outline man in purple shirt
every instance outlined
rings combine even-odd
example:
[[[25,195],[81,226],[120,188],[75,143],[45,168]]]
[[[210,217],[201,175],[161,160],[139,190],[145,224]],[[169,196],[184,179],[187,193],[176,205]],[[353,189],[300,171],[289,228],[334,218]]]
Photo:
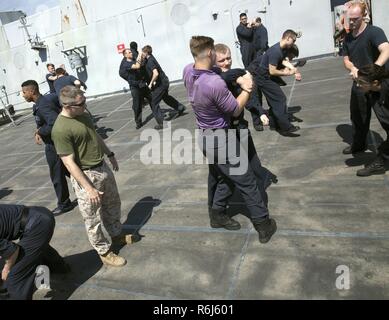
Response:
[[[241,166],[243,161],[249,162],[244,158],[245,152],[236,136],[235,130],[231,135],[228,131],[232,116],[238,117],[243,110],[250,97],[252,86],[252,79],[249,75],[242,84],[242,92],[236,99],[228,89],[226,84],[222,79],[212,68],[215,64],[215,55],[214,42],[212,38],[201,36],[195,36],[191,38],[190,47],[195,63],[185,67],[183,76],[189,100],[196,115],[196,121],[200,131],[200,141],[203,153],[207,157],[209,164],[208,188],[210,188],[210,180],[215,178],[219,181],[213,194],[209,189],[209,195],[215,195],[209,200],[210,210],[211,228],[225,228],[229,230],[236,230],[240,228],[239,223],[229,217],[226,212],[227,201],[230,194],[230,189],[238,188],[247,206],[251,220],[259,235],[259,242],[264,243],[268,242],[277,229],[275,219],[270,219],[267,204],[267,199],[262,195],[252,168],[248,164],[244,171],[237,174],[235,169]],[[240,157],[231,154],[231,149],[240,151]]]

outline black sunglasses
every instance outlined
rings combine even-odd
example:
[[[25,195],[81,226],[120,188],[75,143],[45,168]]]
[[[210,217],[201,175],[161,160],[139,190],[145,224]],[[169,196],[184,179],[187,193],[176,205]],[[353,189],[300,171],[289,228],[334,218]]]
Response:
[[[68,106],[70,107],[77,108],[81,108],[85,106],[86,106],[86,99],[83,100],[83,101],[78,104],[74,104]]]

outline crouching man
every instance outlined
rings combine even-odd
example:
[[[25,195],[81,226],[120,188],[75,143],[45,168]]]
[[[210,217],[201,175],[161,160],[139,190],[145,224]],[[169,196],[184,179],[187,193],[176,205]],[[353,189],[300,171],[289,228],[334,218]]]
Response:
[[[69,267],[55,249],[50,246],[49,243],[52,237],[55,225],[55,220],[53,215],[47,208],[41,207],[28,207],[21,205],[10,205],[0,204],[0,253],[1,259],[5,261],[1,274],[0,289],[1,296],[11,300],[31,300],[34,292],[36,270],[39,265],[47,265],[51,273],[65,273],[70,271]],[[13,241],[20,239],[17,244]]]

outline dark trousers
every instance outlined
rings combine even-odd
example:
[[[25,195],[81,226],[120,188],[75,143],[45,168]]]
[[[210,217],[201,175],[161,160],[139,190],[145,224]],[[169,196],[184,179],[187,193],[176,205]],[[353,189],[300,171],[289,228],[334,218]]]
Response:
[[[350,112],[352,124],[353,132],[352,150],[361,150],[366,148],[367,141],[367,137],[369,130],[371,115],[371,110],[376,101],[372,94],[365,93],[354,83],[351,90],[350,107]]]
[[[69,192],[66,177],[67,170],[64,165],[57,153],[54,146],[50,144],[46,144],[45,149],[46,159],[49,167],[50,175],[51,180],[54,187],[57,198],[57,202],[59,207],[64,208],[72,203],[69,198]]]
[[[35,274],[37,266],[41,264],[48,264],[49,268],[54,263],[62,263],[63,261],[57,251],[49,245],[54,230],[55,222],[53,215],[48,209],[41,207],[30,207],[27,222],[24,230],[19,242],[19,255],[15,264],[12,268],[5,283],[9,296],[10,300],[31,300],[35,286]]]
[[[170,84],[168,79],[163,79],[159,85],[153,88],[151,92],[151,104],[153,111],[157,115],[158,119],[157,122],[161,124],[162,124],[163,120],[163,115],[160,106],[160,102],[163,101],[169,106],[174,109],[178,111],[180,106],[180,103],[173,97],[169,95],[169,88]]]
[[[245,69],[247,69],[251,62],[254,60],[255,56],[255,52],[250,44],[245,44],[241,46],[241,49],[242,61],[244,65]]]
[[[152,105],[151,100],[151,96],[148,88],[146,87],[140,88],[136,86],[130,86],[130,89],[133,100],[132,109],[133,107],[135,123],[140,126],[142,125],[142,107],[143,99],[146,98],[151,106]],[[155,118],[154,110],[153,114]]]
[[[287,100],[285,95],[279,85],[267,77],[257,75],[259,76],[255,76],[255,82],[258,87],[262,92],[266,99],[270,109],[269,112],[270,120],[275,123],[270,123],[278,129],[284,131],[288,130],[292,125],[289,119],[287,108]]]
[[[202,149],[203,153],[209,160],[215,162],[209,164],[208,188],[208,204],[212,209],[219,210],[225,210],[229,199],[237,187],[248,209],[250,215],[250,219],[254,222],[259,222],[269,215],[267,206],[268,198],[265,189],[265,182],[261,173],[261,164],[256,152],[251,136],[245,138],[249,140],[247,150],[240,148],[239,137],[233,141],[228,141],[228,135],[226,134],[224,139],[216,138],[215,131],[200,132],[200,139],[202,142]],[[248,167],[246,171],[238,175],[231,174],[231,169],[240,165],[228,155],[228,147],[235,147],[238,156],[242,157],[246,156],[248,160]],[[218,150],[222,150],[222,155],[224,152],[226,161],[222,161],[218,156]],[[215,137],[214,144],[210,143],[210,137]]]
[[[376,115],[378,120],[385,131],[386,133],[386,140],[383,141],[378,148],[378,154],[384,158],[389,160],[389,108],[383,104],[377,102],[373,105],[373,109]]]

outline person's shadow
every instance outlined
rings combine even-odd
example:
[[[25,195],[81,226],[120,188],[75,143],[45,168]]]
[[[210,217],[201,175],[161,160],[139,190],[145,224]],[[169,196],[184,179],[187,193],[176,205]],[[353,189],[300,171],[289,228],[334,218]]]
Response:
[[[373,152],[364,152],[350,155],[352,158],[345,159],[345,164],[350,167],[361,166],[372,162],[376,156],[375,151],[374,144],[380,145],[383,141],[383,139],[376,131],[371,131],[371,134],[368,134],[368,150]],[[346,144],[351,145],[352,143],[352,126],[349,124],[342,124],[338,125],[336,129],[338,134],[343,140]],[[373,135],[373,139],[371,135]]]
[[[4,198],[10,195],[13,191],[12,189],[6,188],[2,188],[4,189],[0,189],[0,199]]]
[[[126,220],[123,224],[123,234],[130,234],[134,235],[133,239],[138,239],[139,242],[144,236],[139,233],[140,229],[144,226],[151,217],[153,213],[154,208],[161,204],[161,200],[148,196],[148,197],[143,198],[139,201],[137,203],[131,210],[128,215]],[[121,246],[113,246],[113,250],[116,254],[125,246],[120,245]]]
[[[51,282],[52,290],[47,294],[45,298],[52,298],[52,300],[65,300],[70,298],[75,291],[98,272],[102,268],[103,264],[96,251],[92,249],[91,250],[73,255],[64,258],[65,262],[70,266],[71,272],[65,275],[52,275]],[[123,234],[138,234],[140,229],[145,225],[152,215],[154,207],[160,205],[161,201],[158,199],[154,199],[151,197],[145,197],[136,203],[129,213],[126,220],[123,224]],[[112,249],[116,254],[125,246],[113,246]]]
[[[97,132],[102,138],[104,140],[108,139],[108,134],[106,133],[111,132],[115,131],[111,128],[106,128],[105,126],[103,127],[98,127],[96,130]]]
[[[302,107],[300,106],[291,106],[289,107],[288,108],[288,112],[289,120],[292,122],[298,122],[300,123],[304,121],[302,119],[295,116],[295,114],[301,111]]]

